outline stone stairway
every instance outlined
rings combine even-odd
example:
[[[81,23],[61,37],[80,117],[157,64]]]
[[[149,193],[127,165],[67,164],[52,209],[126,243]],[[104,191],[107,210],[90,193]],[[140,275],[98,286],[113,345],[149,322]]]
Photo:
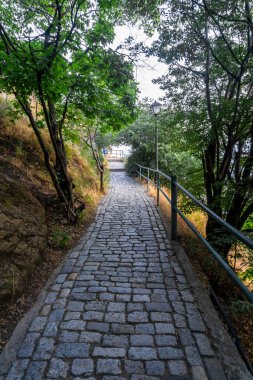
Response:
[[[109,170],[112,171],[125,171],[125,160],[120,158],[115,158],[107,157],[107,161]]]

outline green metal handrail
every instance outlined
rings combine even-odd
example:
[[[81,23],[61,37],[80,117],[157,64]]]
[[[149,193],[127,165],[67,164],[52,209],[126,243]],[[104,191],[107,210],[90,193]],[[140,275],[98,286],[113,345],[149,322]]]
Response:
[[[233,234],[250,249],[253,249],[253,241],[247,237],[238,230],[224,220],[195,197],[177,181],[175,176],[170,176],[160,171],[140,165],[136,163],[139,168],[139,172],[136,168],[136,171],[141,178],[147,179],[148,189],[150,181],[154,184],[157,190],[157,207],[159,204],[159,193],[162,193],[171,206],[171,234],[172,240],[177,240],[177,214],[185,221],[188,226],[207,248],[209,251],[231,278],[239,287],[251,303],[253,303],[253,294],[243,283],[228,264],[226,262],[212,246],[200,233],[193,224],[177,207],[177,191],[178,189],[184,193],[188,198],[192,200],[194,204],[198,206],[228,231]],[[166,194],[160,186],[160,177],[163,177],[167,179],[171,182],[171,198]],[[155,181],[150,180],[150,171],[155,173]],[[143,175],[142,169],[148,172],[147,176]]]

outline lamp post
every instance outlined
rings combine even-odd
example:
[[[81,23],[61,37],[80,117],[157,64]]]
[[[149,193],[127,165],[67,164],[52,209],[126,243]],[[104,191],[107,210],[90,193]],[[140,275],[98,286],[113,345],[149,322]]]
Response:
[[[155,162],[156,170],[157,172],[159,167],[158,162],[158,131],[157,118],[155,121]],[[161,104],[155,100],[150,107],[152,112],[156,118],[157,116],[160,112],[162,104]]]
[[[160,112],[162,104],[156,101],[154,101],[151,106],[151,110],[155,117],[155,164],[156,170],[155,175],[155,179],[157,191],[157,198],[156,196],[157,202],[157,207],[159,204],[159,165],[158,146],[158,129],[157,116]]]

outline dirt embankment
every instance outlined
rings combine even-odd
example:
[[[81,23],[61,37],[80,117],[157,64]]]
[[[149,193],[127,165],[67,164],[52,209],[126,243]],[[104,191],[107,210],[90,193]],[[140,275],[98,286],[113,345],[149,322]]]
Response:
[[[0,303],[4,303],[14,299],[24,291],[27,282],[32,273],[35,269],[37,264],[43,259],[43,253],[45,252],[47,241],[47,229],[45,211],[43,206],[34,195],[23,180],[19,179],[19,175],[15,167],[3,158],[0,158],[0,239],[1,243],[0,248]]]
[[[75,197],[78,202],[85,203],[86,208],[75,226],[68,226],[64,209],[58,200],[43,161],[43,157],[33,132],[25,118],[19,120],[13,124],[0,113],[0,353],[11,335],[13,330],[20,319],[29,309],[35,301],[39,292],[55,268],[60,264],[68,250],[77,243],[79,238],[93,219],[100,197],[98,176],[89,156],[89,151],[81,152],[81,148],[70,143],[66,144],[69,167],[69,172],[75,187]],[[46,142],[49,144],[49,139],[44,131]]]

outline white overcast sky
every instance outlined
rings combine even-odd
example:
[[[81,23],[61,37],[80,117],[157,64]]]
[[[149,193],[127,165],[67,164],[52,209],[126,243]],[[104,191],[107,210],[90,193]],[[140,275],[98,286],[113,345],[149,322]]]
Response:
[[[147,97],[153,100],[158,100],[159,98],[164,96],[164,91],[159,88],[159,85],[152,84],[152,80],[166,73],[167,69],[166,65],[159,62],[156,57],[145,58],[144,63],[142,60],[136,65],[135,76],[136,74],[136,79],[139,84],[139,88],[140,92],[139,97],[140,100],[145,97]],[[145,41],[146,45],[150,46],[151,42],[156,38],[154,37],[151,39],[145,35],[145,33],[137,27],[121,26],[115,28],[116,33],[114,42],[112,47],[116,47],[122,43],[123,43],[126,38],[130,36],[134,37],[135,42],[141,42]]]

